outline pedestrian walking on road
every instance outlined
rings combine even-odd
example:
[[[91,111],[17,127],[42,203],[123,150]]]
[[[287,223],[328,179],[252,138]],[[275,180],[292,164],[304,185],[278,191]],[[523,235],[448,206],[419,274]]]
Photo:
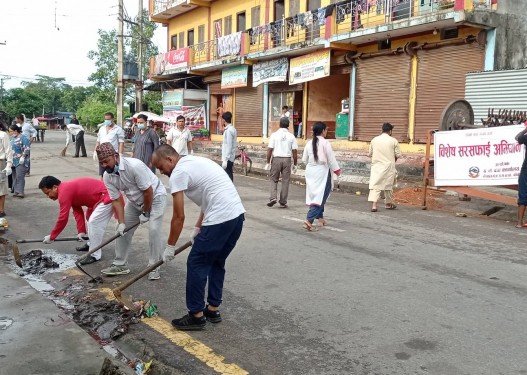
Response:
[[[192,136],[190,131],[185,125],[185,120],[184,116],[179,115],[176,119],[176,126],[170,129],[166,137],[167,143],[173,147],[180,156],[191,155],[193,154],[192,140]]]
[[[96,150],[100,165],[104,170],[103,181],[107,188],[118,219],[118,225],[116,231],[120,236],[116,241],[116,256],[111,266],[102,270],[104,274],[113,276],[126,274],[130,272],[127,263],[133,237],[136,227],[125,233],[124,230],[138,224],[149,224],[149,245],[150,249],[149,266],[162,259],[163,242],[161,237],[162,229],[162,223],[166,201],[166,189],[157,176],[140,160],[133,158],[123,157],[118,154],[111,143],[107,142],[99,145]],[[158,280],[160,276],[159,268],[149,273],[149,280]],[[120,197],[121,191],[125,194],[127,201],[126,207]]]
[[[297,152],[298,147],[295,136],[289,132],[288,128],[290,123],[289,118],[283,116],[280,120],[280,128],[271,135],[268,147],[265,170],[270,170],[270,199],[266,206],[272,207],[278,202],[281,208],[287,208],[287,199],[291,173],[295,174],[297,170]],[[280,178],[282,179],[281,188],[280,199],[277,201],[277,188]],[[293,163],[290,161],[293,157]]]
[[[170,192],[173,197],[173,211],[171,225],[163,260],[167,262],[174,258],[175,246],[180,237],[185,222],[184,195],[200,207],[201,212],[190,237],[193,244],[187,260],[186,302],[188,314],[179,319],[172,320],[172,325],[179,330],[197,330],[205,328],[206,320],[216,324],[222,320],[219,310],[222,300],[226,259],[234,248],[242,232],[245,211],[238,193],[232,182],[216,163],[206,158],[190,156],[182,157],[169,145],[163,145],[154,151],[153,162],[160,172],[170,178]],[[205,303],[205,288],[208,282],[207,305]]]
[[[123,129],[119,126],[115,124],[114,119],[114,114],[111,112],[107,112],[104,117],[105,117],[104,123],[100,127],[97,134],[96,148],[101,144],[107,142],[111,143],[113,145],[115,152],[121,155],[123,154],[125,134]],[[104,173],[104,169],[99,164],[99,175],[102,177]],[[93,155],[93,159],[97,162],[97,153],[95,149]]]
[[[88,233],[89,241],[84,245],[76,248],[77,251],[88,251],[100,246],[103,240],[107,225],[112,216],[113,212],[112,201],[103,182],[99,180],[91,178],[79,178],[68,181],[62,182],[54,176],[46,176],[39,182],[39,187],[46,196],[53,200],[58,200],[60,208],[58,217],[55,225],[50,234],[44,237],[43,243],[50,244],[57,238],[67,225],[70,211],[71,209],[75,219],[79,241],[83,241]],[[100,249],[79,263],[85,265],[93,263],[101,259],[102,253]],[[84,212],[84,207],[86,207],[86,212]],[[88,224],[86,229],[86,220]]]
[[[82,153],[81,157],[87,157],[86,149],[85,145],[84,138],[85,131],[82,125],[78,124],[71,123],[65,126],[67,130],[68,134],[66,145],[66,149],[69,144],[70,138],[75,144],[75,153],[73,157],[78,158],[81,151]]]
[[[393,188],[397,175],[395,164],[397,159],[401,157],[401,153],[398,142],[392,135],[393,125],[385,122],[382,126],[382,134],[372,139],[369,148],[369,155],[372,159],[369,186],[370,191],[368,201],[372,203],[371,212],[377,212],[377,203],[380,199],[382,193],[384,193],[385,209],[396,209],[393,199]]]
[[[527,157],[524,156],[524,160],[522,165],[518,179],[518,203],[517,221],[516,228],[521,228],[525,226],[524,221],[524,217],[527,206]],[[518,143],[527,146],[527,121],[525,124],[526,127],[521,132],[517,134],[515,138]]]
[[[306,219],[303,224],[303,228],[309,231],[317,231],[313,221],[317,218],[319,226],[324,226],[328,224],[324,217],[325,204],[331,192],[333,180],[333,174],[340,176],[340,168],[336,159],[330,143],[325,138],[327,134],[327,127],[325,123],[317,122],[313,125],[313,138],[306,145],[304,149],[302,161],[306,164],[305,178],[306,182],[306,203],[309,207]]]
[[[153,173],[157,172],[151,161],[153,152],[160,144],[160,139],[155,130],[147,126],[148,116],[140,113],[137,118],[137,125],[138,129],[135,135],[135,141],[132,152],[132,157],[140,160],[148,166]]]
[[[6,196],[9,191],[8,183],[9,177],[12,173],[13,153],[9,136],[6,132],[7,128],[6,124],[0,122],[0,218],[4,217],[6,216],[5,209],[5,202]]]
[[[13,197],[24,198],[25,184],[25,178],[29,165],[30,145],[30,141],[23,135],[19,126],[15,124],[10,126],[9,131],[11,138],[11,147],[13,151],[13,165],[15,168],[13,174],[13,183],[12,188],[14,192]]]
[[[233,182],[233,166],[236,155],[237,145],[237,133],[236,129],[232,126],[232,113],[227,111],[223,113],[222,118],[222,123],[224,127],[222,149],[222,167],[226,172],[231,180]]]

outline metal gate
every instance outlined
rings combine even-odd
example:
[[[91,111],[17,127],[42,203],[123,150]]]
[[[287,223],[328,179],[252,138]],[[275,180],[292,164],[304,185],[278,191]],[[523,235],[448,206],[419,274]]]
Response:
[[[238,88],[235,89],[235,115],[234,124],[237,130],[238,136],[262,136],[263,110],[263,84],[255,88],[250,87]]]

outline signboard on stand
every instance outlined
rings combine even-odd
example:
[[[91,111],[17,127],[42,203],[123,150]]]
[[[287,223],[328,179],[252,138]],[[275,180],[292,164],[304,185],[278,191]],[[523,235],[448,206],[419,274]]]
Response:
[[[436,186],[491,186],[514,185],[518,184],[518,178],[524,158],[524,146],[517,143],[515,136],[524,128],[523,124],[509,126],[438,132],[434,134],[434,181]]]
[[[289,84],[291,85],[318,79],[329,76],[330,74],[330,50],[327,49],[291,59],[290,61]]]

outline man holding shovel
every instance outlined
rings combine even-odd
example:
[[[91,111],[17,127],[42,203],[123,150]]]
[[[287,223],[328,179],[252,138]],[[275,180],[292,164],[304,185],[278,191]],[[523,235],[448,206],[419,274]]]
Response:
[[[140,159],[121,157],[112,144],[107,142],[97,146],[96,151],[100,166],[104,169],[103,181],[107,188],[118,218],[118,226],[115,233],[120,235],[116,242],[116,256],[111,266],[102,270],[102,273],[111,276],[128,274],[131,270],[126,266],[133,236],[136,229],[133,225],[149,223],[149,243],[150,249],[149,266],[160,260],[162,256],[163,245],[161,237],[163,216],[166,203],[166,189],[157,176]],[[149,280],[156,280],[160,279],[159,268],[149,273]],[[128,201],[126,207],[119,198],[121,190],[125,195]],[[125,228],[131,228],[125,233]]]
[[[191,236],[193,244],[187,260],[186,300],[188,314],[179,319],[172,320],[172,325],[179,330],[199,330],[204,328],[207,320],[213,323],[221,322],[219,307],[222,301],[222,294],[225,272],[226,259],[234,248],[242,232],[245,211],[238,193],[230,178],[219,165],[206,158],[191,156],[182,157],[169,145],[161,145],[153,153],[152,163],[165,175],[170,176],[170,191],[173,197],[173,213],[169,236],[163,257],[164,263],[174,258],[175,247],[183,228],[185,218],[184,209],[184,194],[202,209]],[[207,305],[205,305],[205,288],[208,281]]]
[[[47,244],[52,243],[63,230],[67,224],[70,210],[73,210],[73,214],[76,221],[79,241],[82,241],[88,232],[90,240],[86,245],[75,248],[79,251],[86,251],[97,248],[102,242],[107,225],[112,216],[112,201],[103,182],[99,180],[91,178],[80,178],[64,182],[52,176],[46,176],[39,182],[39,188],[50,199],[59,201],[60,209],[58,218],[54,228],[49,235],[45,236],[43,243]],[[80,261],[81,266],[93,263],[101,259],[102,253],[98,250],[88,257]],[[86,231],[85,215],[88,222],[88,231]],[[83,207],[87,207],[86,214],[84,213]]]

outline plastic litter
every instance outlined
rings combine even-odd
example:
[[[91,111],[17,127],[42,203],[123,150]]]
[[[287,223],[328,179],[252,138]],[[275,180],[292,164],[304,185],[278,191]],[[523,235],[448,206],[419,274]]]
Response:
[[[151,366],[152,362],[152,360],[148,361],[150,362],[145,362],[140,359],[136,359],[130,363],[130,367],[132,367],[137,375],[143,375],[147,374]]]

